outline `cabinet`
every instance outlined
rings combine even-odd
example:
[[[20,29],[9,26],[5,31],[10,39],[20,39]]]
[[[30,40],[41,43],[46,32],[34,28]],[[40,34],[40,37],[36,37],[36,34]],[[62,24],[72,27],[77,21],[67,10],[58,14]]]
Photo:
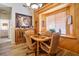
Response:
[[[16,44],[25,43],[26,41],[25,37],[24,36],[24,32],[28,29],[22,29],[18,28],[16,29],[15,30],[15,42]]]

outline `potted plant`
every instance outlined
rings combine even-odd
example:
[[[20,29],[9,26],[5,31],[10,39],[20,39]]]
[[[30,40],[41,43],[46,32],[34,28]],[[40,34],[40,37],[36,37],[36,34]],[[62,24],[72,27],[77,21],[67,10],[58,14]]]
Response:
[[[50,32],[55,32],[55,29],[50,29]]]

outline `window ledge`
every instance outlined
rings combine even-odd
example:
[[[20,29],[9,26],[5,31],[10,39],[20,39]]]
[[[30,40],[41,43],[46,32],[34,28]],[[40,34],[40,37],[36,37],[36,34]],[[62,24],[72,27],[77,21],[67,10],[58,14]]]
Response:
[[[71,35],[61,35],[61,37],[71,38],[72,39],[76,39],[76,37]]]

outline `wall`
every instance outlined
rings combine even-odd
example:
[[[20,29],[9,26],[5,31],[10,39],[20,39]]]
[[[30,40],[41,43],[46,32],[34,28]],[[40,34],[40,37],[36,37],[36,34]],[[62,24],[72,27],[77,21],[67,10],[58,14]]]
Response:
[[[67,30],[67,35],[71,35],[77,37],[79,39],[79,16],[78,15],[79,15],[79,3],[74,3],[74,4],[64,4],[65,5],[62,4],[58,6],[61,6],[61,8],[60,7],[56,7],[56,6],[54,8],[49,9],[48,11],[44,11],[44,12],[40,13],[40,15],[39,15],[39,21],[42,21],[42,16],[46,14],[47,15],[47,14],[50,15],[52,11],[52,12],[58,9],[58,10],[67,7],[65,10],[66,10],[68,15],[71,15],[72,16],[72,23],[73,25],[72,26],[73,26],[72,33],[70,32],[70,25],[67,24],[66,26],[67,27],[66,30]],[[42,29],[42,25],[39,26],[40,32],[43,30],[44,32],[45,30]],[[39,24],[41,24],[41,22]],[[46,13],[48,13],[46,14]],[[67,21],[67,22],[69,22]],[[68,6],[68,7],[67,6]]]
[[[76,23],[74,25],[75,27],[74,28],[75,34],[79,41],[79,3],[78,3],[73,5],[74,7],[75,13],[74,11],[75,15],[74,13],[74,18],[75,18],[73,22]]]
[[[78,40],[79,38],[79,15],[78,17],[79,13],[79,3],[75,3],[71,5],[69,13],[72,17],[73,29],[73,36],[77,37]]]
[[[40,21],[39,25],[40,23],[39,29],[41,33],[41,31],[45,31],[45,29],[43,30],[42,25],[41,25],[42,20],[47,20],[42,18],[43,17],[43,15],[46,15],[45,18],[47,17],[47,14],[54,12],[53,12],[64,8],[67,7],[69,4],[61,4],[47,10],[47,11],[44,11],[44,12],[40,13],[40,15],[39,15],[39,21]],[[44,28],[45,28],[45,27]]]
[[[12,9],[11,15],[10,26],[10,37],[12,41],[12,43],[15,43],[15,13],[19,13],[27,15],[32,16],[32,10],[28,8],[26,8],[22,6],[24,3],[5,3],[1,4],[4,5],[8,7],[11,7]]]
[[[45,20],[43,18],[44,14],[46,18],[46,16],[51,14],[56,12],[53,11],[55,11],[61,10],[62,11],[61,9],[64,9],[67,13],[67,15],[71,15],[72,17],[72,24],[73,28],[72,26],[72,31],[70,31],[70,26],[67,22],[69,21],[66,21],[67,25],[66,23],[66,28],[67,32],[66,30],[67,35],[71,35],[77,37],[79,40],[79,23],[78,25],[79,21],[79,16],[78,18],[79,12],[79,3],[74,4],[76,3],[72,4],[63,4],[59,5],[47,10],[42,12],[42,13],[39,14],[39,22],[40,20],[39,25],[40,23],[39,28],[40,32],[44,31],[46,31],[42,29],[46,27],[42,27],[42,20]],[[68,8],[65,8],[66,7]]]

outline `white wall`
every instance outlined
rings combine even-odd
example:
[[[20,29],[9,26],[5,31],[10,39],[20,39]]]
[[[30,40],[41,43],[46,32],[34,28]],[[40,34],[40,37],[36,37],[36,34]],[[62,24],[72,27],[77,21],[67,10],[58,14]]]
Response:
[[[12,10],[10,23],[10,37],[12,41],[12,43],[15,43],[15,13],[18,13],[26,15],[32,16],[32,10],[28,8],[23,7],[23,4],[25,3],[2,3],[2,5],[4,5],[8,7],[12,7]]]

